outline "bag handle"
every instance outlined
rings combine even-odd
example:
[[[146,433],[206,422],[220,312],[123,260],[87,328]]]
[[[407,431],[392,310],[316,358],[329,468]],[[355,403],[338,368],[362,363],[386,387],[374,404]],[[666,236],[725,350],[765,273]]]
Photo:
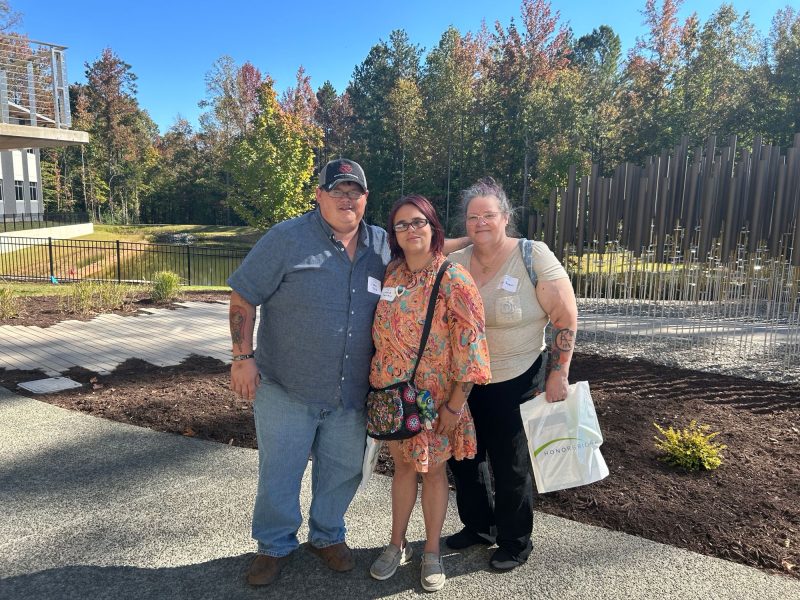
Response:
[[[438,297],[438,292],[442,278],[447,268],[452,264],[449,260],[445,260],[441,266],[438,272],[431,292],[431,296],[428,305],[425,323],[423,328],[420,345],[415,365],[408,382],[414,385],[416,371],[426,346],[432,323],[435,307]]]

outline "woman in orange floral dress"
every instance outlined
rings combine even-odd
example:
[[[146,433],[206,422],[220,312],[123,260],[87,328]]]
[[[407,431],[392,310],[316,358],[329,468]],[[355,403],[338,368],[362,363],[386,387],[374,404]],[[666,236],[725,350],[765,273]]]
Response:
[[[428,341],[415,376],[416,389],[429,391],[439,414],[431,430],[425,429],[411,439],[387,442],[395,467],[392,485],[392,529],[390,543],[370,568],[371,576],[380,580],[391,578],[398,566],[410,560],[411,550],[405,538],[407,527],[417,496],[417,473],[422,475],[422,504],[426,533],[426,542],[422,560],[421,583],[426,592],[441,589],[445,581],[440,555],[439,542],[448,502],[448,487],[445,464],[451,456],[457,460],[474,457],[476,450],[475,428],[465,401],[473,384],[489,383],[490,367],[484,329],[484,311],[480,294],[467,270],[453,263],[446,270],[442,279]],[[373,339],[376,351],[371,364],[370,383],[373,388],[382,388],[406,380],[415,365],[430,294],[438,271],[445,259],[442,252],[445,233],[430,202],[422,196],[413,195],[402,198],[393,206],[389,219],[389,242],[394,260],[387,273],[373,326]]]

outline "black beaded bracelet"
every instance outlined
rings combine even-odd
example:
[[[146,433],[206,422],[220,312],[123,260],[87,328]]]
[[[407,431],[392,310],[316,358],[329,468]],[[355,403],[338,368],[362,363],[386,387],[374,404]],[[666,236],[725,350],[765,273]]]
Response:
[[[249,353],[251,354],[242,354],[233,356],[232,360],[235,361],[241,361],[245,360],[252,359],[255,357],[254,353]]]

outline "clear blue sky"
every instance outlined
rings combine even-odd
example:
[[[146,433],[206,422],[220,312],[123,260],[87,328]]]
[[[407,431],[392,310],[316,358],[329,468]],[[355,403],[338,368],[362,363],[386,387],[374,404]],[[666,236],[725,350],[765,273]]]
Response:
[[[401,2],[383,0],[335,2],[271,0],[262,1],[112,0],[11,0],[12,7],[24,15],[21,29],[32,39],[67,46],[69,81],[84,81],[84,63],[96,60],[107,46],[131,66],[138,79],[138,100],[164,132],[179,114],[196,126],[200,110],[196,104],[205,97],[204,77],[215,60],[226,53],[239,64],[249,61],[275,79],[278,92],[293,84],[298,65],[304,65],[315,89],[328,78],[339,92],[345,88],[356,65],[362,62],[371,47],[395,29],[405,29],[412,42],[428,49],[436,45],[442,33],[452,24],[462,32],[479,30],[483,19],[490,25],[499,20],[506,27],[512,17],[519,21],[520,0],[405,0]],[[630,48],[644,32],[641,12],[646,0],[553,0],[552,6],[578,38],[603,24],[610,25],[621,37],[623,48]],[[740,14],[748,10],[756,27],[766,35],[775,12],[788,4],[785,0],[735,0],[731,2]],[[682,9],[682,19],[696,10],[702,22],[720,6],[721,0],[687,0]]]

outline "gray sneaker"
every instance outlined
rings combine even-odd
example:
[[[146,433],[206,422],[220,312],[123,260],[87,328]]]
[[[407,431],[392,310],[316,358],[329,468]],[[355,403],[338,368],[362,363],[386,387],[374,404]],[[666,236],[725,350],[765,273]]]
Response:
[[[425,552],[422,557],[420,581],[422,586],[425,591],[431,592],[440,590],[444,586],[446,579],[442,564],[440,554]]]
[[[395,545],[390,543],[376,559],[370,567],[370,575],[377,580],[385,580],[393,576],[399,566],[408,562],[412,556],[412,549],[406,542],[401,550]]]

